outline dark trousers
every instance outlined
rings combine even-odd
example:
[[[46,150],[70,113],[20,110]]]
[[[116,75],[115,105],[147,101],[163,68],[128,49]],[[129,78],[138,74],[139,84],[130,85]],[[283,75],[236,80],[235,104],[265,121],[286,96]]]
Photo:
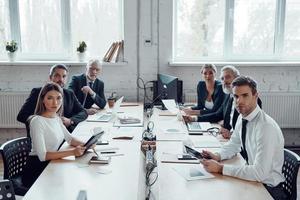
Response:
[[[24,172],[22,176],[22,181],[23,185],[29,188],[30,188],[40,175],[46,167],[48,165],[49,161],[40,161],[38,157],[36,156],[29,156],[25,167]]]
[[[270,193],[274,200],[287,200],[287,196],[283,190],[282,185],[281,183],[279,184],[278,185],[274,187],[268,186],[265,184],[264,185],[268,192]]]

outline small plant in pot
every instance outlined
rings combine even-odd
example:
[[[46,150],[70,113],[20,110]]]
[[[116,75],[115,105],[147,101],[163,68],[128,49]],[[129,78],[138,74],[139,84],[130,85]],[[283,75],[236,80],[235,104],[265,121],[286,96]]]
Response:
[[[84,61],[85,57],[85,53],[87,48],[87,44],[83,41],[81,41],[80,40],[79,45],[77,48],[77,52],[78,58],[80,62]]]
[[[18,45],[16,41],[14,40],[11,41],[6,43],[6,49],[8,56],[10,62],[11,60],[11,62],[15,60],[16,56],[16,52],[18,49]]]

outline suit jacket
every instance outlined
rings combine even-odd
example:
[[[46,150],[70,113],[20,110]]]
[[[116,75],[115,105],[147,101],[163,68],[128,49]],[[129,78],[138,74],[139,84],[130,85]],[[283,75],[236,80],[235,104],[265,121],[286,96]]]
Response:
[[[206,109],[205,106],[205,101],[208,95],[208,91],[207,91],[205,82],[200,80],[197,86],[197,100],[198,98],[197,106],[191,108],[194,110],[200,110],[201,115],[215,112],[220,108],[224,100],[224,93],[223,91],[221,82],[216,80],[215,82],[214,91],[212,95],[212,100],[213,98],[214,105],[212,109]]]
[[[232,127],[230,124],[230,116],[232,107],[233,99],[232,95],[228,94],[225,94],[225,98],[223,103],[221,107],[215,112],[203,115],[198,116],[198,121],[201,122],[207,122],[216,123],[219,121],[224,120],[223,127],[227,129],[228,130],[234,129],[235,127],[235,125],[239,115],[238,111],[235,108],[232,120]],[[260,107],[261,109],[262,107],[262,102],[259,97],[257,101],[257,102]]]
[[[74,123],[74,124],[67,128],[71,132],[72,132],[78,123],[85,120],[88,116],[86,112],[77,99],[73,92],[73,91],[67,89],[63,89],[64,96],[63,97],[63,116],[71,119]],[[41,88],[33,88],[30,95],[26,100],[24,104],[18,114],[17,119],[19,121],[23,123],[28,126],[27,120],[29,116],[34,114],[34,112],[37,102],[39,94],[41,90]],[[27,126],[27,134],[28,132],[29,131]]]
[[[74,91],[75,94],[81,104],[83,104],[85,97],[86,96],[86,97],[84,108],[89,109],[94,103],[101,108],[101,109],[105,107],[106,103],[106,100],[104,94],[104,83],[100,80],[98,78],[94,81],[92,89],[96,94],[96,96],[94,99],[88,94],[87,96],[81,91],[81,89],[82,87],[87,85],[87,79],[85,74],[83,74],[81,75],[73,76],[68,88]]]

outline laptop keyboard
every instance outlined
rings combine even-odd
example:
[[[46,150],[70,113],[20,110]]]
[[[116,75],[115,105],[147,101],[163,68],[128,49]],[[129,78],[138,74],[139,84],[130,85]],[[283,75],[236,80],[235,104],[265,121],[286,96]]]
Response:
[[[200,123],[196,122],[190,122],[192,123],[188,123],[189,130],[202,130]]]

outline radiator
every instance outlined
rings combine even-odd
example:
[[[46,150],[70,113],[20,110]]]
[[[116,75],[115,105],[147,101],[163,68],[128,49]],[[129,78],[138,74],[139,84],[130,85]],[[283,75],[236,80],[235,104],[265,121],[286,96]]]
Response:
[[[17,115],[20,109],[24,103],[29,94],[28,92],[0,92],[0,128],[25,128],[24,124],[21,123],[16,120]]]
[[[298,93],[277,93],[273,92],[275,93],[260,93],[259,95],[260,99],[261,97],[263,110],[269,115],[278,123],[281,128],[300,128],[300,94]],[[196,94],[188,93],[186,93],[185,98],[185,102],[196,102]]]

